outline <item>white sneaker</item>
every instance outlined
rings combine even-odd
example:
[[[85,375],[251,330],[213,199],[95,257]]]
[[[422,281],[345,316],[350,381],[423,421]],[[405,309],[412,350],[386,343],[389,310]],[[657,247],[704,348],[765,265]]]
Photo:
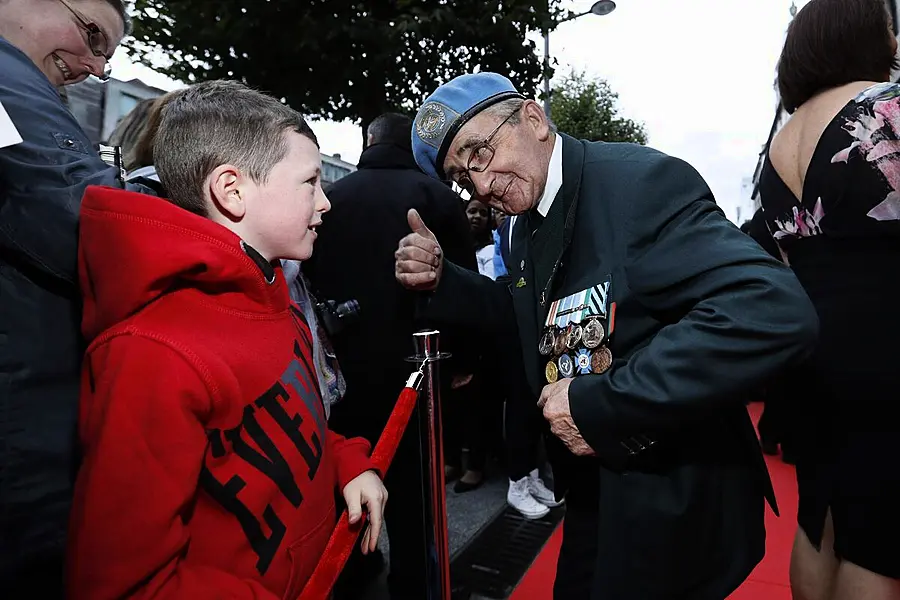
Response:
[[[548,489],[539,477],[538,470],[534,469],[527,478],[527,489],[529,494],[537,501],[545,506],[552,508],[562,505],[564,500],[557,502],[554,493]]]
[[[525,477],[517,481],[510,481],[507,497],[508,504],[519,512],[527,519],[537,519],[541,518],[549,513],[549,508],[533,498],[529,492],[529,477]]]

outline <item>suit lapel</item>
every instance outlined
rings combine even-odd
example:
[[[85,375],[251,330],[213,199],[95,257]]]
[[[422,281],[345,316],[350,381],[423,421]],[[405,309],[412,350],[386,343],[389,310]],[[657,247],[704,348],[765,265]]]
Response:
[[[580,142],[564,134],[560,134],[563,142],[563,184],[552,205],[544,222],[534,237],[535,277],[537,283],[538,319],[542,321],[545,316],[566,251],[571,243],[577,209],[577,202],[581,184],[584,159],[584,147]]]
[[[512,243],[510,249],[510,261],[508,268],[511,278],[511,292],[514,302],[527,379],[533,390],[539,393],[542,387],[542,382],[538,376],[540,372],[537,348],[539,329],[537,318],[537,300],[530,234],[527,219],[518,217],[512,225]]]
[[[511,290],[515,306],[528,381],[535,392],[539,394],[544,384],[543,369],[537,348],[551,293],[573,233],[584,159],[584,147],[579,141],[560,133],[563,144],[563,184],[537,234],[532,237],[527,217],[519,216],[512,225],[513,229],[509,269],[511,280]]]

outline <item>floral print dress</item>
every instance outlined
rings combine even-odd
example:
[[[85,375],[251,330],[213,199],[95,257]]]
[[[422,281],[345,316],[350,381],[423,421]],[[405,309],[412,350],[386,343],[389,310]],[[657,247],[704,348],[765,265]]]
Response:
[[[820,540],[827,509],[831,508],[837,545],[855,563],[885,575],[900,577],[900,468],[900,413],[896,409],[900,395],[900,370],[896,358],[900,335],[900,170],[900,84],[887,83],[870,86],[847,103],[825,128],[809,164],[800,199],[796,198],[766,158],[760,178],[760,194],[767,227],[817,309],[820,324],[819,341],[812,357],[789,375],[802,384],[791,400],[793,419],[789,426],[797,445],[797,471],[800,502],[797,520],[814,545]]]
[[[763,196],[763,206],[772,235],[785,252],[797,240],[828,232],[835,235],[900,234],[900,84],[883,83],[872,86],[861,92],[842,109],[825,130],[813,155],[801,199],[797,200],[781,181],[767,158],[760,184],[762,194],[764,188],[773,193]],[[845,169],[829,169],[827,165],[844,165]],[[826,218],[834,210],[837,215]]]

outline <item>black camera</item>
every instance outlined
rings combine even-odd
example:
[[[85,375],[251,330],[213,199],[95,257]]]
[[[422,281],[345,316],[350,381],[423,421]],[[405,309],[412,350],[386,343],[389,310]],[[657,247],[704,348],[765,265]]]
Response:
[[[102,161],[108,165],[117,168],[116,181],[120,188],[125,188],[126,171],[125,170],[121,147],[98,144],[97,151]]]
[[[331,300],[322,301],[315,304],[316,313],[322,326],[325,330],[329,337],[334,337],[345,331],[348,326],[358,321],[360,309],[358,301],[354,299],[351,299],[341,303]]]

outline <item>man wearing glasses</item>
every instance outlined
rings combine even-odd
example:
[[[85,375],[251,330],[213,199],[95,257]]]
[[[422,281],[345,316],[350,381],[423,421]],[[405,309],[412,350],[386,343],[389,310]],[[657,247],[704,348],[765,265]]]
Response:
[[[129,27],[122,0],[0,0],[0,167],[0,591],[4,597],[62,598],[63,549],[77,461],[76,437],[80,366],[84,348],[80,336],[80,295],[77,288],[77,227],[81,199],[86,185],[116,185],[118,171],[103,162],[61,98],[58,89],[93,75],[108,78],[109,60]]]
[[[422,105],[415,120],[413,146],[418,166],[434,178],[452,181],[491,206],[515,217],[510,236],[510,284],[504,285],[471,274],[444,260],[439,242],[413,210],[408,217],[412,233],[400,241],[395,274],[403,286],[428,292],[427,317],[449,324],[463,324],[474,317],[480,324],[517,332],[528,380],[552,435],[546,436],[558,497],[567,496],[567,510],[554,594],[558,600],[601,598],[605,600],[722,599],[738,587],[764,555],[764,497],[775,507],[773,492],[745,404],[769,377],[811,352],[818,326],[813,307],[793,275],[726,220],[698,172],[682,161],[642,146],[580,141],[554,131],[539,104],[521,95],[504,76],[488,73],[462,76],[438,88]]]

